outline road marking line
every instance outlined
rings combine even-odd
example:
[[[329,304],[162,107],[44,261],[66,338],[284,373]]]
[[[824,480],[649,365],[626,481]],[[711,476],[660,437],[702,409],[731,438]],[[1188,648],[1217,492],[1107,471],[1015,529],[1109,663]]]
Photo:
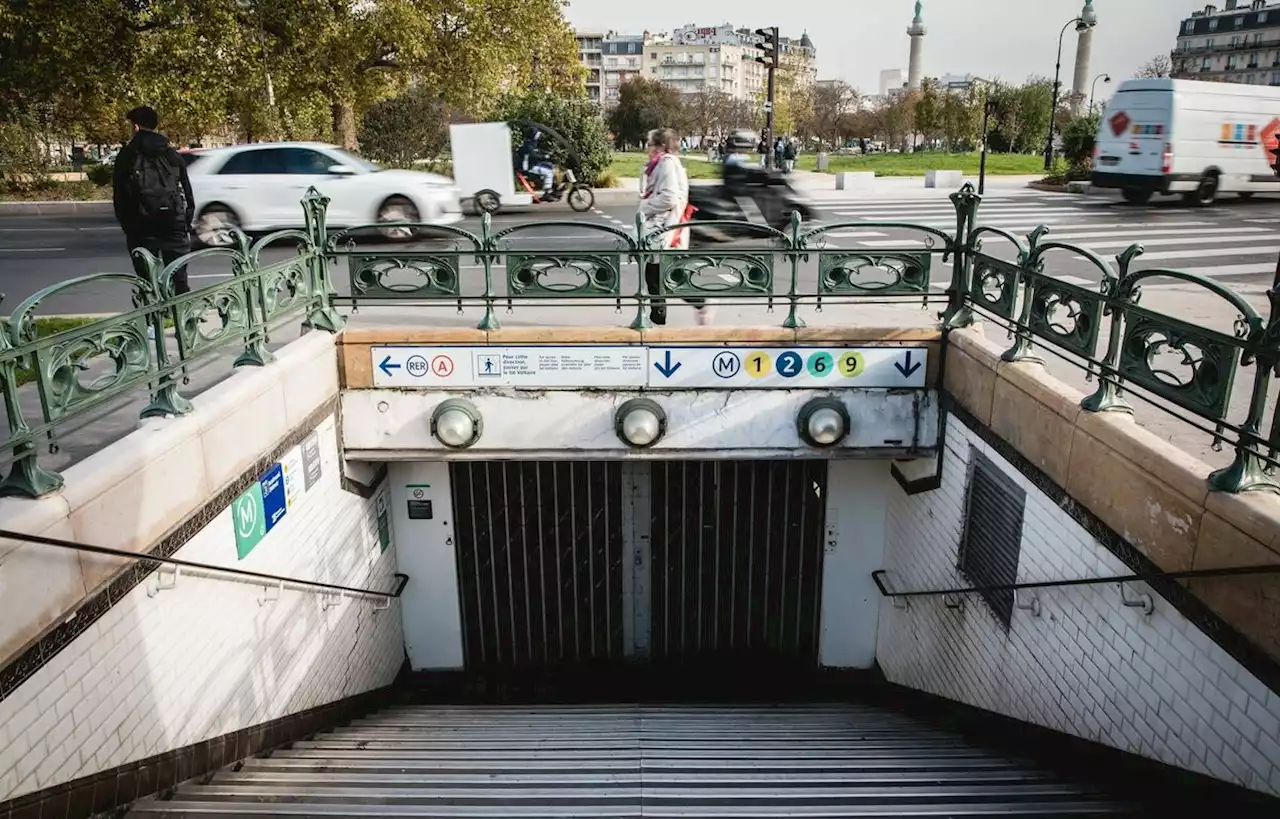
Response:
[[[1276,271],[1276,263],[1249,264],[1224,265],[1205,267],[1199,267],[1179,268],[1187,272],[1211,278],[1228,276],[1270,274]]]
[[[55,247],[51,248],[0,248],[0,253],[9,252],[34,252],[56,252],[65,251],[66,247]]]
[[[837,238],[877,238],[886,236],[889,234],[873,231],[839,231],[823,234],[826,236]]]
[[[862,241],[858,243],[859,245],[872,248],[920,248],[925,247],[925,242],[921,240],[909,239],[897,239],[891,240]]]
[[[1143,261],[1160,260],[1167,260],[1183,258],[1193,258],[1202,259],[1207,252],[1219,256],[1269,255],[1274,257],[1280,246],[1274,245],[1262,246],[1222,248],[1210,250],[1195,248],[1173,251],[1160,251],[1141,255],[1138,259]]]
[[[1131,240],[1099,242],[1088,245],[1089,249],[1108,248],[1123,249],[1135,243],[1159,246],[1202,245],[1220,243],[1233,243],[1254,242],[1264,237],[1256,235],[1248,236],[1221,236],[1193,237],[1173,239],[1159,239],[1149,242],[1135,242]],[[1207,248],[1199,252],[1206,253],[1220,252],[1219,248]],[[1221,251],[1229,251],[1230,249],[1224,247]]]
[[[1222,234],[1254,234],[1254,238],[1259,238],[1255,234],[1271,232],[1263,228],[1215,228],[1192,231],[1180,230],[1156,230],[1139,233],[1133,237],[1133,241],[1144,242],[1149,237],[1172,236],[1182,236],[1192,232],[1195,236]],[[1113,236],[1114,232],[1079,232],[1066,231],[1059,233],[1050,233],[1045,237],[1049,240],[1060,239],[1083,239],[1106,238]]]

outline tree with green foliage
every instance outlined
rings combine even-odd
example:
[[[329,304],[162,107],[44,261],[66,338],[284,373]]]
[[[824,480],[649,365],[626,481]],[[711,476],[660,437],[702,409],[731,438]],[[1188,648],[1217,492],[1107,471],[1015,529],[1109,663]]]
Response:
[[[610,112],[608,125],[614,135],[616,144],[620,146],[636,146],[643,145],[650,131],[659,128],[676,126],[683,117],[681,96],[678,91],[657,81],[637,75],[629,79],[620,86],[618,105]]]
[[[610,166],[611,150],[604,122],[596,105],[591,102],[584,90],[572,95],[537,88],[522,94],[512,94],[502,97],[496,106],[495,119],[507,121],[528,120],[545,125],[561,135],[577,155],[580,164],[575,169],[581,180],[589,184],[594,184],[602,172]],[[549,146],[552,160],[562,166],[569,166],[569,158],[564,147],[551,142]],[[513,140],[522,140],[522,134],[513,133]]]
[[[364,155],[376,161],[395,166],[408,167],[418,160],[434,158],[448,151],[448,130],[449,114],[435,93],[416,83],[400,94],[374,104],[364,113],[359,130],[359,142]]]

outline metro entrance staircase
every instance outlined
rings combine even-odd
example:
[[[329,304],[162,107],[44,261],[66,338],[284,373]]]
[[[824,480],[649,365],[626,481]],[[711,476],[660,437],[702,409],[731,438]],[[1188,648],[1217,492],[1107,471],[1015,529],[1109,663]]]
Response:
[[[183,784],[168,798],[137,802],[129,815],[137,819],[161,819],[234,816],[441,817],[548,819],[567,817],[933,817],[1133,815],[1133,807],[1079,783],[1066,781],[1030,764],[991,753],[907,716],[869,706],[842,705],[758,706],[590,706],[398,706],[211,776],[206,784]]]

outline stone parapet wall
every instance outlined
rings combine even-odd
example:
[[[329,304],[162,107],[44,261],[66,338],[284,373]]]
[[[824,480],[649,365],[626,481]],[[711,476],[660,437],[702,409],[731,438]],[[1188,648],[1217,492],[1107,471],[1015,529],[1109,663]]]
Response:
[[[988,339],[979,327],[950,333],[943,387],[961,407],[1009,444],[1096,517],[1165,572],[1280,564],[1280,497],[1264,493],[1233,495],[1209,491],[1210,467],[1138,425],[1128,413],[1093,413],[1080,408],[1084,395],[1048,375],[1040,363],[1001,361],[1004,345]],[[1280,574],[1189,580],[1189,590],[1219,617],[1276,660],[1280,662]]]

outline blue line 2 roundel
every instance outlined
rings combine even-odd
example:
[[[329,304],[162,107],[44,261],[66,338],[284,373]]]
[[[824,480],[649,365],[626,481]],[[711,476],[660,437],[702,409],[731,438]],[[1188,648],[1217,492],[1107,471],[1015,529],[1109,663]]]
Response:
[[[803,360],[799,354],[795,352],[789,351],[782,354],[778,357],[776,366],[779,374],[787,378],[791,378],[800,374],[803,369]]]

